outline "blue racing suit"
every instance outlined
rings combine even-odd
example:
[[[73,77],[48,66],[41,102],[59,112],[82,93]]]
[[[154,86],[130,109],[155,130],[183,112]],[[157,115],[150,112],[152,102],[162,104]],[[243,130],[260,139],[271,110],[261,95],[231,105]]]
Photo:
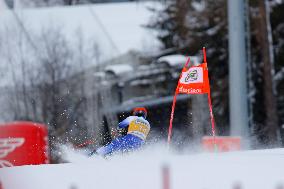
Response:
[[[147,136],[150,130],[150,125],[148,121],[142,117],[134,116],[130,116],[118,124],[118,129],[129,128],[127,129],[127,133],[125,136],[119,137],[115,139],[109,144],[105,146],[100,148],[96,151],[98,154],[103,156],[117,152],[126,152],[135,150],[140,148],[145,142]]]

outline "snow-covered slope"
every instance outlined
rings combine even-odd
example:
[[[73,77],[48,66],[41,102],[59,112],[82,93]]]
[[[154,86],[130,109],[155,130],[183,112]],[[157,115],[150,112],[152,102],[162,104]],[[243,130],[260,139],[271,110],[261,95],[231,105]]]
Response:
[[[240,184],[241,188],[250,189],[272,189],[284,184],[284,149],[277,149],[273,150],[249,151],[216,154],[212,154],[172,155],[163,152],[147,153],[141,153],[120,157],[115,157],[109,160],[99,159],[89,159],[79,156],[75,158],[73,163],[54,165],[28,166],[0,169],[0,178],[4,189],[68,189],[72,188],[83,189],[97,188],[102,189],[118,188],[125,189],[156,189],[163,188],[162,175],[162,166],[169,165],[170,183],[170,189],[180,189],[184,188],[191,189],[227,189],[235,187]]]
[[[7,7],[4,1],[5,0],[0,0],[0,11],[2,11],[6,9],[7,9]]]
[[[152,14],[147,7],[152,7],[161,6],[161,4],[157,2],[143,2],[139,3],[131,2],[126,2],[124,3],[113,3],[89,5],[45,8],[33,9],[17,9],[14,14],[11,10],[4,10],[0,12],[0,31],[8,26],[16,26],[20,30],[22,30],[22,24],[29,34],[30,33],[32,40],[35,40],[32,34],[35,33],[37,34],[48,28],[58,28],[69,38],[71,42],[75,41],[81,34],[85,37],[87,44],[90,40],[94,40],[98,45],[102,54],[102,59],[109,59],[125,53],[130,50],[145,51],[151,51],[158,49],[159,43],[155,36],[143,26],[147,24]]]

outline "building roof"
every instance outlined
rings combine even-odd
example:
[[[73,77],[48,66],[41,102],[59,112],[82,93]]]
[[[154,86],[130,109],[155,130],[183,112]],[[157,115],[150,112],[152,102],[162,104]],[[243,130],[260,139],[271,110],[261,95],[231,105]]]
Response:
[[[167,64],[171,67],[182,67],[184,66],[186,62],[188,57],[187,57],[183,55],[177,54],[172,54],[174,55],[169,55],[163,56],[159,58],[158,57],[157,63],[163,63]],[[196,65],[200,63],[198,57],[196,56],[190,56],[189,59],[190,57],[190,62],[194,65]]]
[[[106,72],[110,72],[116,75],[119,75],[125,73],[133,72],[134,68],[131,65],[127,64],[118,64],[116,65],[110,65],[106,66],[105,70]]]

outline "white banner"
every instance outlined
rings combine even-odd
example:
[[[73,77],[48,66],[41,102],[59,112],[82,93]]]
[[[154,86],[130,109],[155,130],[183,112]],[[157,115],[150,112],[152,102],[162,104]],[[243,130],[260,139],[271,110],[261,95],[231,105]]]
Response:
[[[203,68],[201,67],[191,67],[193,68],[189,68],[189,70],[185,72],[182,73],[182,76],[180,80],[180,83],[184,84],[197,83],[203,83]]]

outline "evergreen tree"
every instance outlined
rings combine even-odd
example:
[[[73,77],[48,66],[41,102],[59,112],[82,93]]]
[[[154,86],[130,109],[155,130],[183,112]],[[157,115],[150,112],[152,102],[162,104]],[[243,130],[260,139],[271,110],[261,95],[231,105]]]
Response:
[[[271,17],[271,25],[273,33],[273,42],[275,62],[275,74],[274,79],[277,91],[277,100],[279,120],[279,125],[282,125],[281,129],[282,141],[283,141],[284,136],[284,132],[283,128],[284,124],[284,20],[284,2],[283,0],[279,2],[272,2],[271,14],[270,19]]]
[[[158,35],[157,36],[164,46],[165,49],[174,48],[180,48],[186,45],[186,41],[188,38],[188,28],[186,25],[186,20],[188,8],[188,3],[192,2],[190,0],[180,0],[176,1],[170,1],[165,3],[163,8],[159,9],[149,8],[151,11],[155,13],[153,20],[146,27],[154,29],[158,31]]]

